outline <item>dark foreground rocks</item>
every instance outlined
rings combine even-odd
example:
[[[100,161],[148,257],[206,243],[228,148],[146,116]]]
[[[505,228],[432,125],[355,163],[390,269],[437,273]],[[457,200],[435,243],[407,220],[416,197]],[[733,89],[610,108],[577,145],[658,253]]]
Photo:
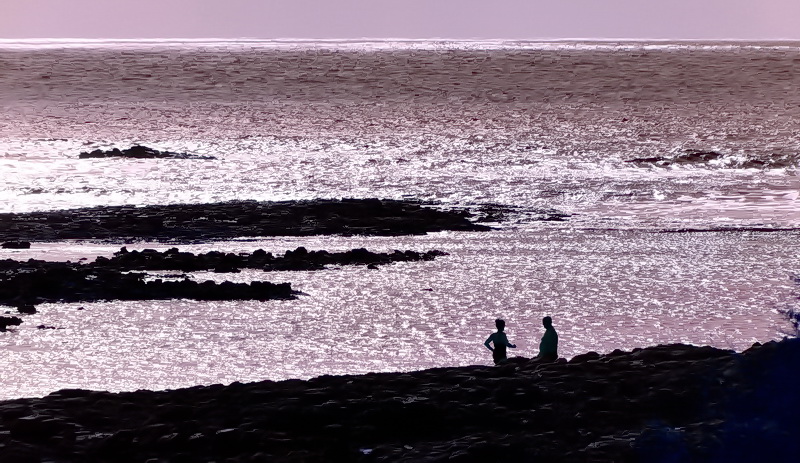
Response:
[[[89,152],[80,152],[79,159],[102,158],[120,158],[143,159],[189,159],[212,160],[217,159],[212,156],[204,156],[166,151],[161,151],[141,145],[135,145],[130,148],[121,150],[117,148],[104,151],[99,149]]]
[[[446,253],[435,250],[422,253],[414,251],[395,251],[391,253],[374,253],[362,248],[343,252],[311,251],[301,247],[277,256],[259,249],[252,253],[227,253],[214,251],[196,255],[173,248],[163,252],[147,249],[140,251],[129,251],[124,247],[110,258],[100,257],[91,263],[52,262],[31,259],[27,261],[0,260],[0,305],[17,306],[20,313],[36,313],[33,304],[49,302],[85,302],[101,300],[158,300],[182,298],[200,300],[262,300],[295,298],[289,283],[277,284],[257,280],[248,284],[225,282],[219,284],[212,281],[198,283],[186,274],[149,278],[145,271],[173,270],[182,272],[213,271],[218,273],[237,272],[242,268],[259,269],[265,271],[322,270],[331,265],[365,265],[376,269],[381,265],[397,262],[429,261]]]
[[[800,408],[800,342],[796,339],[757,345],[741,354],[702,346],[670,345],[602,355],[591,353],[547,365],[519,358],[499,367],[476,366],[357,376],[325,376],[306,381],[296,380],[208,386],[161,392],[140,391],[120,394],[65,389],[42,398],[0,401],[0,461],[109,462],[340,462],[746,462],[795,461],[800,451],[798,412]]]
[[[131,206],[111,206],[58,211],[11,214],[7,213],[0,214],[0,240],[44,241],[66,239],[208,240],[263,236],[305,236],[323,234],[358,235],[383,235],[388,236],[422,234],[446,230],[465,231],[485,231],[491,228],[471,222],[469,212],[435,209],[413,201],[366,199],[343,199],[272,202],[240,201],[206,204],[183,204],[139,207]]]

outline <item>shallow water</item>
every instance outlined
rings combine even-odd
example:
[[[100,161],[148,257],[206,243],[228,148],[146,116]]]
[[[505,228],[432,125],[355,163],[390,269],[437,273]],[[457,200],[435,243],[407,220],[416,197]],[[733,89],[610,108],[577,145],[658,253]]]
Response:
[[[293,301],[253,302],[157,301],[43,305],[18,328],[0,336],[9,367],[0,384],[0,397],[41,395],[64,386],[116,390],[172,388],[197,384],[409,369],[492,362],[482,343],[500,315],[520,355],[536,355],[542,315],[553,315],[564,356],[678,341],[739,349],[781,336],[791,328],[777,310],[796,305],[797,239],[800,216],[797,173],[800,76],[793,70],[800,58],[798,44],[752,44],[406,43],[338,44],[249,42],[243,43],[0,44],[0,200],[0,210],[10,212],[101,205],[351,197],[418,198],[467,209],[494,202],[518,207],[496,231],[487,233],[441,233],[412,237],[321,237],[242,240],[178,246],[181,250],[282,251],[303,245],[309,249],[439,249],[451,253],[432,262],[393,264],[376,271],[354,266],[326,271],[192,275],[194,279],[288,281],[305,294]],[[30,251],[0,250],[0,258],[74,260],[113,253],[121,243],[62,242],[36,244]],[[78,152],[135,144],[218,157],[213,161],[77,159]],[[638,167],[625,160],[678,154],[687,149],[716,150],[724,157],[706,165]],[[573,214],[564,222],[537,222],[545,209]],[[781,167],[760,169],[739,167],[749,160],[782,161]],[[695,233],[661,233],[685,228],[739,230]],[[746,231],[754,227],[789,229],[775,232]],[[129,248],[173,246],[138,243]]]
[[[481,343],[492,330],[494,317],[509,320],[508,334],[519,347],[513,354],[535,356],[541,334],[540,317],[552,314],[559,332],[561,355],[568,357],[591,350],[602,352],[676,342],[742,350],[755,342],[777,338],[790,328],[776,309],[788,307],[798,295],[796,285],[787,275],[799,267],[798,233],[644,233],[633,231],[583,231],[554,226],[542,229],[475,233],[438,233],[421,237],[399,238],[330,237],[227,242],[179,247],[193,253],[215,249],[241,253],[261,248],[275,253],[301,244],[315,249],[344,250],[362,246],[376,250],[407,249],[442,249],[450,253],[431,262],[399,263],[372,270],[361,267],[345,267],[315,272],[278,272],[244,271],[238,274],[195,273],[196,281],[212,280],[289,282],[304,295],[293,301],[200,302],[196,301],[106,302],[83,304],[44,304],[15,331],[4,334],[6,369],[3,397],[37,396],[62,387],[120,390],[174,388],[193,385],[268,379],[305,378],[321,375],[403,370],[491,362]],[[17,257],[74,258],[88,253],[110,255],[117,246],[85,243],[33,252],[17,251]],[[170,246],[153,244],[146,247],[164,249]],[[56,329],[36,329],[41,324]]]

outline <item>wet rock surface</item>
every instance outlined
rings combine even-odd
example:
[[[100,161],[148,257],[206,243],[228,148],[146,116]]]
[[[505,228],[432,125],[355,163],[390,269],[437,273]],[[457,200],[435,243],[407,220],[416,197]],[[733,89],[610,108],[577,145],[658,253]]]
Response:
[[[323,462],[336,461],[472,462],[501,461],[574,462],[712,462],[793,461],[800,449],[796,412],[800,403],[800,341],[794,339],[754,346],[743,353],[677,344],[602,355],[590,353],[546,365],[518,357],[499,367],[474,366],[352,376],[325,376],[308,380],[203,386],[164,392],[141,391],[122,393],[63,390],[44,397],[0,402],[0,460],[73,462],[216,461]]]
[[[169,241],[180,240],[209,240],[251,236],[306,236],[322,234],[395,236],[421,234],[446,230],[463,231],[485,231],[491,228],[470,221],[468,212],[461,210],[438,210],[415,201],[367,199],[344,199],[272,202],[240,201],[205,204],[183,204],[139,207],[131,206],[110,206],[46,212],[0,214],[0,240],[17,240],[40,241],[66,239],[140,239]]]
[[[214,251],[201,254],[181,252],[175,247],[161,253],[151,249],[129,251],[124,247],[110,258],[100,257],[91,263],[51,262],[38,260],[18,261],[7,259],[0,262],[0,304],[17,306],[20,313],[36,313],[34,304],[48,302],[83,302],[101,300],[142,300],[184,298],[200,300],[271,299],[293,298],[295,294],[289,285],[255,281],[248,284],[225,282],[219,284],[211,281],[199,283],[190,279],[188,275],[172,275],[183,279],[178,281],[165,281],[159,278],[148,282],[144,270],[174,270],[184,272],[212,270],[219,273],[236,272],[243,268],[271,271],[285,270],[321,270],[330,265],[366,265],[374,267],[395,262],[429,261],[446,253],[434,250],[421,253],[414,251],[395,251],[391,253],[375,253],[362,248],[343,252],[309,251],[303,247],[287,251],[280,257],[259,249],[251,253],[226,253]]]
[[[8,326],[15,326],[20,325],[23,321],[21,318],[13,316],[0,316],[0,331],[6,331]]]
[[[687,150],[682,153],[674,156],[668,157],[659,156],[644,158],[636,158],[625,162],[641,165],[654,165],[662,167],[673,165],[698,164],[705,163],[722,158],[723,154],[713,151],[691,150]]]
[[[294,298],[296,294],[289,283],[277,284],[265,281],[253,281],[249,283],[239,283],[206,281],[199,283],[185,276],[182,280],[174,281],[159,279],[148,281],[144,272],[122,272],[97,268],[83,268],[69,264],[49,263],[31,271],[0,275],[0,305],[23,305],[29,307],[33,304],[53,302],[84,302],[104,300],[155,300],[178,299],[211,300],[261,300]]]
[[[476,217],[474,221],[479,223],[496,222],[515,222],[528,223],[538,221],[564,221],[572,215],[554,209],[546,208],[531,208],[498,204],[482,204],[476,208],[475,213]]]
[[[785,168],[797,165],[798,157],[796,153],[776,152],[769,156],[737,158],[714,151],[688,149],[679,154],[670,156],[658,156],[642,158],[637,158],[625,161],[641,167],[650,166],[662,167],[679,166],[706,166],[713,162],[718,167],[745,169],[753,168],[758,169]]]
[[[210,156],[204,156],[166,151],[161,151],[141,145],[135,145],[130,148],[121,150],[117,148],[104,151],[99,149],[89,152],[81,152],[78,157],[81,159],[100,158],[120,158],[143,159],[188,159],[213,160],[217,158]]]
[[[377,265],[401,262],[429,261],[439,256],[448,255],[444,252],[435,250],[424,252],[394,250],[392,253],[375,253],[363,248],[342,252],[310,251],[303,247],[299,247],[294,250],[288,250],[282,255],[275,255],[260,249],[250,253],[227,253],[216,251],[198,254],[180,251],[175,247],[161,253],[151,249],[140,251],[129,251],[124,247],[111,258],[98,257],[93,263],[86,264],[87,267],[123,270],[169,270],[192,271],[213,270],[218,272],[233,271],[244,268],[259,269],[266,271],[293,270],[321,270],[330,265]]]
[[[28,249],[31,247],[31,243],[26,241],[8,241],[1,244],[0,248],[7,249]]]

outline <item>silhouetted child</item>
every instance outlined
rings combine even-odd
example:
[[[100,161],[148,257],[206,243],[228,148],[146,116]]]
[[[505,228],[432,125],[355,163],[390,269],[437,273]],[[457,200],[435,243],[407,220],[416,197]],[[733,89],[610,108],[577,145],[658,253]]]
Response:
[[[505,322],[501,319],[497,319],[495,322],[497,328],[497,332],[491,334],[485,342],[484,345],[493,352],[493,359],[495,364],[499,364],[503,362],[507,359],[506,349],[507,347],[516,348],[516,345],[509,343],[506,335],[504,332]],[[493,343],[493,347],[489,345]]]
[[[552,320],[550,316],[545,316],[542,321],[545,328],[545,332],[541,340],[539,347],[539,353],[535,359],[535,360],[545,362],[552,362],[558,359],[557,349],[558,343],[558,336],[552,325]]]

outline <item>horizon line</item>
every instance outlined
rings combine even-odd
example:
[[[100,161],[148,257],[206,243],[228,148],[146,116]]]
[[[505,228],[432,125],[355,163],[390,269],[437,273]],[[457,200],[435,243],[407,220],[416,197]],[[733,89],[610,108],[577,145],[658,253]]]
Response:
[[[796,42],[800,43],[800,38],[668,38],[592,37],[559,37],[507,38],[498,37],[492,38],[485,37],[465,38],[432,37],[424,38],[389,37],[358,37],[336,38],[292,37],[271,38],[259,37],[138,37],[134,38],[96,37],[0,37],[0,42],[60,41],[67,42],[166,42],[174,41],[197,42],[217,41],[222,42],[330,42],[497,42]]]

